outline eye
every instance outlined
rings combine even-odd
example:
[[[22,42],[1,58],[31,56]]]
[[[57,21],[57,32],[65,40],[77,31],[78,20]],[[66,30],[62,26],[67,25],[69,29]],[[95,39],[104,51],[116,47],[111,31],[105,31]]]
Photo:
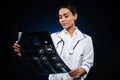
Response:
[[[59,19],[62,19],[62,17],[63,16],[59,15]]]
[[[70,16],[66,15],[65,18],[68,18]]]
[[[62,19],[61,15],[60,17],[59,15],[59,19]]]

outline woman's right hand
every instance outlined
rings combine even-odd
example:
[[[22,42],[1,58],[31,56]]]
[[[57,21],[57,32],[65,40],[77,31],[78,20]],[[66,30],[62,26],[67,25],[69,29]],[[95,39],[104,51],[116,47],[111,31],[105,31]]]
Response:
[[[18,55],[19,56],[21,56],[20,47],[19,43],[17,42],[19,41],[15,41],[15,43],[13,45],[14,53]]]

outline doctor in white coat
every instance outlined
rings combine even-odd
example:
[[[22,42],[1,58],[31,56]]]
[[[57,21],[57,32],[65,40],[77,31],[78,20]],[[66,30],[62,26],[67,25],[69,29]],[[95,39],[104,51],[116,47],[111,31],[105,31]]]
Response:
[[[94,55],[93,49],[93,45],[91,37],[83,33],[79,30],[75,24],[75,20],[76,21],[78,16],[77,15],[77,11],[74,6],[69,5],[65,5],[61,7],[60,6],[59,13],[59,21],[61,25],[63,28],[63,30],[59,32],[53,33],[51,34],[53,35],[51,35],[55,46],[57,51],[59,55],[62,59],[67,65],[71,70],[69,73],[54,74],[50,74],[49,76],[49,80],[84,80],[86,77],[89,71],[93,65]]]
[[[94,56],[93,45],[91,37],[83,33],[79,30],[75,24],[75,22],[77,19],[78,18],[77,11],[74,6],[69,5],[65,5],[61,7],[60,6],[59,13],[59,21],[61,25],[63,28],[63,30],[58,32],[52,33],[51,36],[53,40],[54,44],[59,55],[62,59],[67,65],[71,70],[71,71],[67,73],[51,74],[49,75],[48,79],[51,80],[84,80],[87,76],[90,70],[93,65],[94,60]],[[13,46],[14,50],[14,53],[20,56],[21,56],[20,48],[20,44],[19,46],[18,41],[16,41]]]

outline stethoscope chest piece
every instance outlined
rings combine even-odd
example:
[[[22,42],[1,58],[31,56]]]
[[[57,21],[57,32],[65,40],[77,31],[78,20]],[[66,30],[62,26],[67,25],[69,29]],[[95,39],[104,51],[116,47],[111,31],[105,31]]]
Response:
[[[74,52],[74,50],[70,50],[68,51],[71,56]]]

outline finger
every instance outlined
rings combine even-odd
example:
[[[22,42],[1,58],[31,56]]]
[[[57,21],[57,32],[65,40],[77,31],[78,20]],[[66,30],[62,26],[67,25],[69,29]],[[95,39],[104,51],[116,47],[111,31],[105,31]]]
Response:
[[[81,72],[80,69],[76,69],[74,70],[69,73],[71,77],[72,75],[72,77],[79,76],[80,77],[81,76]]]
[[[15,43],[18,43],[18,41],[15,41]]]
[[[70,74],[70,76],[76,78],[78,78],[82,75],[80,73],[76,73],[74,74]]]
[[[72,73],[78,70],[78,68],[76,68],[72,70],[68,73]]]
[[[80,73],[79,68],[77,68],[75,69],[70,71],[70,75],[74,75],[79,73],[79,71]]]
[[[18,48],[16,47],[20,48],[20,45],[18,43],[14,43],[13,48]]]
[[[21,53],[18,53],[18,56],[22,56]]]
[[[20,47],[20,44],[19,46],[18,42],[14,44],[15,46]]]
[[[70,75],[71,77],[78,78],[82,75],[80,74],[74,74]]]
[[[71,73],[70,76],[74,76],[82,74],[79,72],[74,72],[76,73]]]
[[[22,56],[20,52],[16,50],[14,50],[14,53],[18,55],[18,56]]]
[[[16,46],[13,46],[15,52],[16,51],[20,51],[20,48]]]
[[[20,53],[20,50],[16,49],[14,49],[14,51],[16,54]]]

